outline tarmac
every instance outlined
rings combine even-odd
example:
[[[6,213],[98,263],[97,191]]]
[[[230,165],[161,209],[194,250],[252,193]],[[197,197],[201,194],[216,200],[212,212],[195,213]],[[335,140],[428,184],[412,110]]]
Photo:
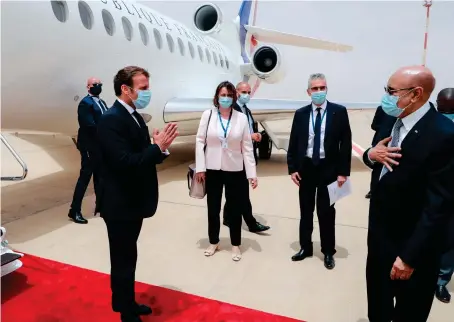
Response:
[[[206,259],[202,251],[208,246],[206,201],[189,198],[186,177],[187,168],[194,158],[194,137],[179,138],[170,148],[171,156],[159,167],[160,201],[157,213],[153,218],[145,220],[139,240],[139,255],[136,277],[138,281],[161,286],[251,308],[313,322],[368,322],[365,271],[367,249],[366,244],[369,200],[364,197],[369,190],[370,170],[362,163],[359,152],[370,144],[373,133],[370,126],[374,111],[351,111],[349,115],[355,146],[352,159],[351,181],[353,193],[336,204],[336,268],[330,271],[324,268],[321,251],[317,218],[314,214],[314,257],[300,262],[292,262],[290,258],[299,248],[298,236],[299,214],[298,190],[287,175],[286,152],[274,149],[270,160],[260,161],[258,167],[259,187],[250,193],[254,216],[260,223],[272,226],[269,231],[261,235],[250,233],[244,223],[242,233],[242,261],[232,262],[228,227],[221,227],[221,251]],[[17,182],[2,182],[1,197],[2,226],[7,229],[7,239],[12,247],[22,252],[105,273],[110,273],[110,266],[106,228],[101,218],[93,216],[94,204],[93,185],[89,185],[84,202],[82,212],[89,221],[88,225],[78,225],[68,220],[67,214],[80,167],[80,156],[71,139],[66,137],[52,136],[6,134],[7,139],[28,165],[29,174],[25,180]],[[454,304],[443,304],[435,298],[429,322],[453,322]],[[2,144],[2,176],[20,174],[21,169]],[[283,137],[288,136],[292,120],[275,121],[271,128]],[[451,281],[448,287],[454,296],[454,285]]]

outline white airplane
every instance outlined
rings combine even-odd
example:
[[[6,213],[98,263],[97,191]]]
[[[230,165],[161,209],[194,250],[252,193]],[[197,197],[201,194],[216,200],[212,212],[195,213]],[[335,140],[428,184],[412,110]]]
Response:
[[[141,112],[146,122],[152,121],[151,126],[160,128],[167,122],[178,122],[180,135],[195,135],[202,111],[211,107],[213,91],[221,81],[228,80],[235,83],[241,80],[249,81],[255,93],[261,82],[275,83],[283,78],[283,58],[274,44],[279,44],[343,52],[353,50],[350,46],[275,31],[255,26],[257,1],[242,1],[237,18],[231,21],[224,19],[221,11],[216,5],[208,3],[201,5],[191,13],[194,25],[190,28],[141,4],[124,0],[100,0],[96,1],[1,1],[2,38],[2,130],[18,132],[60,134],[75,137],[78,129],[77,118],[77,103],[86,95],[85,80],[92,75],[104,80],[103,97],[109,104],[115,101],[112,83],[113,75],[121,68],[127,65],[137,65],[147,69],[151,72],[152,103]],[[286,148],[286,142],[281,142],[267,126],[267,121],[290,117],[296,109],[308,103],[303,101],[264,99],[252,99],[249,106],[256,119],[265,129],[266,134],[260,149],[260,158],[269,158],[273,141],[277,148]],[[366,103],[343,103],[350,108],[366,108],[377,106]]]
[[[2,131],[21,133],[32,133],[65,135],[74,138],[77,134],[77,104],[86,93],[85,82],[88,77],[95,76],[104,81],[102,97],[108,102],[113,103],[115,98],[111,82],[117,70],[128,65],[136,65],[146,68],[151,74],[152,102],[142,113],[144,120],[151,123],[150,130],[154,127],[161,128],[166,122],[178,122],[181,136],[196,134],[201,113],[212,106],[212,96],[216,87],[221,81],[228,80],[234,83],[243,80],[250,82],[254,94],[262,82],[276,83],[284,77],[283,59],[275,44],[343,52],[352,50],[351,46],[270,30],[256,26],[257,1],[243,0],[236,20],[225,20],[219,8],[211,3],[202,4],[192,12],[194,26],[190,28],[146,6],[127,0],[99,0],[95,1],[1,1],[2,43],[1,65]],[[287,140],[280,140],[267,124],[268,121],[291,117],[295,110],[309,102],[305,101],[263,99],[254,99],[248,104],[257,121],[264,127],[259,153],[260,159],[270,158],[273,143],[279,149],[287,149]],[[12,252],[6,245],[2,245],[1,253],[2,265],[2,275],[13,271],[21,266],[21,254]],[[2,180],[23,180],[27,174],[26,164],[1,134],[1,140],[24,169],[23,175],[16,177],[2,177]],[[376,108],[376,103],[342,103],[350,108]],[[2,227],[2,239],[6,231]]]

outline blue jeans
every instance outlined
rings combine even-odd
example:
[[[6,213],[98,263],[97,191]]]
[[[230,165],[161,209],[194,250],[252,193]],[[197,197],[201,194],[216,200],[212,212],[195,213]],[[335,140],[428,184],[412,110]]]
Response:
[[[440,268],[438,282],[437,284],[440,286],[446,286],[449,282],[451,279],[454,272],[454,248],[449,251],[443,255]]]

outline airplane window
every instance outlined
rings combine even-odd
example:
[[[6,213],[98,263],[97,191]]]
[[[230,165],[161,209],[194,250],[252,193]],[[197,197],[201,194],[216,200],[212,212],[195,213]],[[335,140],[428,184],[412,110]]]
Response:
[[[159,31],[160,30],[158,30],[154,28],[153,31],[154,36],[156,45],[158,49],[161,49],[162,47],[162,37]]]
[[[224,65],[224,60],[222,56],[220,55],[219,54],[220,64],[223,69]]]
[[[203,51],[201,47],[199,46],[197,46],[198,48],[199,57],[201,62],[203,62]]]
[[[61,22],[66,22],[68,18],[68,10],[66,1],[50,1],[53,12],[56,18]]]
[[[194,59],[195,55],[195,51],[193,46],[191,42],[188,42],[189,51],[192,58]]]
[[[213,52],[213,59],[216,66],[218,65],[218,61],[217,56],[215,52]]]
[[[230,65],[229,67],[229,62],[227,57],[225,57],[225,61],[227,69],[229,69]]]
[[[131,41],[133,34],[133,29],[131,23],[126,17],[122,17],[122,23],[124,31],[125,36],[127,40]]]
[[[83,24],[86,29],[91,30],[93,26],[93,14],[91,9],[87,3],[83,1],[79,1],[78,3],[78,7],[81,20]]]
[[[205,51],[205,52],[207,59],[208,63],[212,62],[211,61],[211,56],[209,51],[208,50],[207,48]]]
[[[183,57],[185,53],[185,49],[183,41],[179,38],[177,40],[180,52],[180,53]]]
[[[147,46],[149,41],[149,36],[147,28],[141,23],[139,23],[139,29],[142,41],[145,46]]]
[[[169,50],[172,54],[174,51],[174,43],[173,39],[171,35],[167,33],[166,36],[167,42],[169,49]]]
[[[103,9],[102,12],[102,17],[105,29],[108,35],[113,36],[113,35],[115,32],[115,23],[113,18],[110,12],[105,9]]]

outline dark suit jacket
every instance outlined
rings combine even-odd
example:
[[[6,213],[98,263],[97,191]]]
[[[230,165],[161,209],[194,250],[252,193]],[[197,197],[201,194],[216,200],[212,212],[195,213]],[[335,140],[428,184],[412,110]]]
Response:
[[[253,132],[256,133],[258,132],[258,126],[254,119],[250,110],[246,104],[246,111],[248,118],[248,125],[249,123],[249,119],[252,120],[253,126]],[[257,142],[253,141],[253,151],[256,164],[258,164],[257,147]],[[240,106],[239,106],[237,102],[235,102],[233,106],[235,110],[242,113],[242,110]]]
[[[347,110],[344,106],[329,102],[327,102],[326,119],[326,126],[324,142],[326,168],[328,172],[324,174],[325,180],[332,182],[336,180],[338,175],[345,176],[350,176],[351,164],[352,145],[351,130]],[[291,132],[287,156],[287,161],[289,174],[296,172],[304,173],[303,164],[308,144],[310,115],[312,110],[312,103],[297,110],[294,116]]]
[[[158,202],[158,183],[156,165],[162,162],[166,157],[156,144],[151,144],[148,128],[141,118],[142,128],[138,125],[125,107],[116,100],[114,104],[103,116],[98,125],[98,137],[99,145],[102,155],[101,173],[102,183],[102,190],[100,204],[100,210],[101,216],[110,220],[130,220],[146,218],[154,215],[156,211]]]
[[[96,146],[96,127],[102,115],[100,108],[91,95],[86,95],[80,102],[78,106],[78,119],[79,127],[77,141],[77,146],[79,150],[84,151],[90,151],[97,150]],[[107,105],[102,99],[101,101],[107,106]]]
[[[367,157],[368,149],[363,156],[364,163],[373,169],[372,175],[368,239],[369,255],[380,256],[384,262],[392,265],[397,256],[414,269],[437,261],[437,257],[446,245],[447,227],[449,217],[453,215],[454,204],[453,200],[454,190],[454,126],[452,122],[432,108],[417,123],[401,143],[401,152],[402,156],[399,160],[399,165],[379,179],[383,166],[379,163],[372,164]],[[394,123],[380,129],[378,140],[390,136]]]

